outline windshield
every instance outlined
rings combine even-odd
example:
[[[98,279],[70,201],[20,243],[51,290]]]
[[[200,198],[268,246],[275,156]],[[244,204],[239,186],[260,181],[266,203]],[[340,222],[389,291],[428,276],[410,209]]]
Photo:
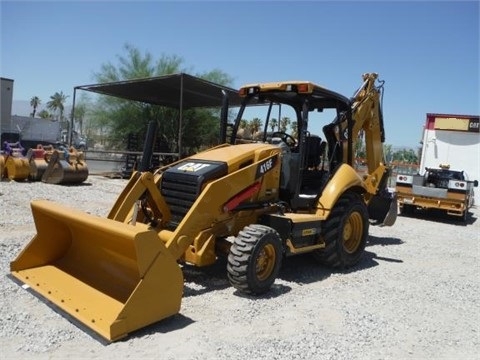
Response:
[[[265,102],[264,104],[258,105],[245,106],[239,118],[239,112],[243,109],[239,108],[231,109],[229,115],[229,122],[232,126],[237,125],[236,139],[260,141],[268,141],[272,134],[276,132],[287,133],[297,140],[299,136],[300,126],[302,121],[301,104],[294,105]],[[314,110],[308,112],[308,130],[311,135],[315,135],[323,137],[323,127],[333,121],[337,114],[336,109],[325,109],[321,111]]]

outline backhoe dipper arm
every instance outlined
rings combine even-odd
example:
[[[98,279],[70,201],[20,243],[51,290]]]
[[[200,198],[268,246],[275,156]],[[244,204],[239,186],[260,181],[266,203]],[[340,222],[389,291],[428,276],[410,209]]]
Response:
[[[381,107],[381,99],[383,88],[383,80],[379,86],[375,86],[375,82],[379,74],[373,73],[365,73],[363,77],[364,82],[360,88],[355,94],[352,99],[353,103],[352,108],[353,125],[352,134],[352,149],[354,149],[359,135],[362,130],[365,134],[365,138],[368,172],[371,173],[383,162],[383,142],[385,141],[382,110]]]

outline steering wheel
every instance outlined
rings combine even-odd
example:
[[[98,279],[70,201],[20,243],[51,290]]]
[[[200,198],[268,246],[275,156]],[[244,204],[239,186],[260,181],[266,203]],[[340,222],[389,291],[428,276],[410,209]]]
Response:
[[[289,146],[290,149],[292,149],[296,147],[297,143],[296,139],[291,135],[285,132],[277,131],[278,132],[274,132],[271,136],[272,138],[277,137],[278,137],[285,143]]]

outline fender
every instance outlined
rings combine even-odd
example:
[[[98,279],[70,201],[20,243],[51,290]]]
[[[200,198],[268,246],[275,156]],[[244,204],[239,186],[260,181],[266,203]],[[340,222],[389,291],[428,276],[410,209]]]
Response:
[[[337,170],[324,189],[321,196],[318,201],[317,206],[317,215],[321,216],[328,217],[330,211],[343,193],[344,193],[349,189],[355,188],[355,191],[362,193],[366,191],[364,183],[360,175],[350,166],[346,164],[342,164]]]

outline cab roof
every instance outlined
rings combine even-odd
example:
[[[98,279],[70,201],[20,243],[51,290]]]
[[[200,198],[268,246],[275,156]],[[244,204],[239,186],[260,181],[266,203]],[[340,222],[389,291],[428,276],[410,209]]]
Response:
[[[351,106],[351,100],[343,95],[309,81],[304,81],[295,80],[291,81],[286,81],[248,84],[241,87],[239,91],[240,96],[247,96],[250,94],[254,94],[260,102],[264,98],[282,103],[293,103],[297,101],[301,98],[308,98],[311,110],[315,109],[332,108],[342,108],[349,109]],[[297,94],[304,95],[299,97]]]

